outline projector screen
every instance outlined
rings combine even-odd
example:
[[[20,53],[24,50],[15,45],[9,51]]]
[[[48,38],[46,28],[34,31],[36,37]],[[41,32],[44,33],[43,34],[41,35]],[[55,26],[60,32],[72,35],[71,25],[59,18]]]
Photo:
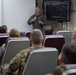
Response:
[[[51,20],[62,21],[69,21],[70,19],[70,3],[65,1],[66,2],[54,1],[48,1],[44,3],[44,12],[46,16],[47,20]]]
[[[34,14],[35,0],[3,0],[3,17],[2,15],[3,19],[2,22],[4,23],[1,23],[7,25],[8,29],[9,32],[10,30],[10,29],[14,28],[18,29],[18,30],[23,32],[26,31],[32,30],[32,24],[30,27],[27,23],[27,21],[32,14]]]

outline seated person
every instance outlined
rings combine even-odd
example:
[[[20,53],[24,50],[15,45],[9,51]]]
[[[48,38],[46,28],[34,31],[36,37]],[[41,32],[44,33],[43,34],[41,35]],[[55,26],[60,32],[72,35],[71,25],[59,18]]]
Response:
[[[63,72],[69,69],[64,65],[59,65],[59,67],[58,65],[54,71],[53,75],[62,75]],[[66,73],[65,75],[67,75]]]
[[[11,29],[9,35],[9,39],[8,37],[6,41],[0,48],[0,57],[2,57],[6,48],[7,44],[10,39],[10,37],[14,37],[12,38],[16,37],[20,37],[20,32],[16,29]],[[1,61],[1,60],[0,59],[0,61]]]
[[[63,48],[62,46],[61,54],[59,56],[59,62],[61,65],[62,68],[64,65],[65,64],[76,64],[76,44],[74,43],[67,43],[69,44],[64,44]],[[64,69],[61,69],[59,65],[55,70],[53,75],[61,75],[61,72],[65,70],[66,68],[64,66]]]
[[[20,32],[16,29],[14,28],[10,30],[9,37],[20,37]]]
[[[76,27],[73,32],[73,39],[76,44]]]
[[[44,29],[45,35],[54,35],[55,33],[54,34],[54,29],[50,26],[46,26]]]
[[[54,72],[54,75],[61,75],[61,73],[60,72],[66,70],[66,67],[62,64],[76,64],[76,44],[74,43],[68,43],[70,44],[66,44],[63,46],[59,59],[61,60],[59,60],[61,65],[56,68]],[[63,69],[63,70],[60,68],[61,66]],[[59,74],[56,73],[58,72]],[[57,71],[59,70],[59,72]]]
[[[76,27],[73,32],[73,41],[75,44],[76,40]],[[61,52],[58,59],[59,61],[61,57]]]
[[[61,54],[60,54],[59,58],[60,64],[76,64],[76,44],[74,43],[67,43],[69,44],[65,44],[62,48]]]
[[[14,29],[11,29],[9,34],[9,38],[7,38],[5,45],[5,49],[7,45],[7,44],[10,39],[11,38],[20,37],[20,33],[17,29],[13,28]]]
[[[26,60],[30,51],[40,48],[44,47],[42,45],[43,40],[43,36],[42,32],[38,29],[35,29],[31,32],[30,37],[30,41],[32,45],[32,46],[19,52],[13,59],[12,58],[8,64],[5,64],[2,66],[2,70],[8,74],[9,75],[18,75],[22,74],[22,72],[24,68],[24,66],[26,62]]]
[[[0,33],[7,33],[7,26],[6,25],[2,25],[1,27],[0,25]]]

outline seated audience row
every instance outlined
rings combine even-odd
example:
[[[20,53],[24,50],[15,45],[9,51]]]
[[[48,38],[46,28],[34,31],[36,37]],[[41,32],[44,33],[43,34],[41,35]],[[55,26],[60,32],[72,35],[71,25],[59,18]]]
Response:
[[[4,71],[9,75],[9,74],[14,75],[12,74],[20,75],[20,72],[21,74],[24,68],[24,66],[26,62],[27,57],[30,51],[40,48],[42,48],[43,36],[42,32],[40,30],[36,29],[35,29],[31,32],[30,39],[32,46],[30,48],[23,50],[14,57],[8,64],[4,64],[2,67],[3,72]],[[15,63],[15,64],[14,65],[14,63]]]
[[[57,66],[57,67],[54,71],[53,75],[62,75],[62,73],[66,70],[68,69],[64,66],[67,64],[67,65],[76,64],[76,44],[74,43],[67,43],[69,44],[64,44],[64,46],[62,48],[60,58],[59,60],[60,64],[61,65]],[[46,75],[51,75],[51,73],[50,73]]]
[[[44,47],[42,46],[43,40],[43,36],[42,32],[38,29],[35,29],[31,32],[30,37],[30,41],[32,45],[31,47],[25,50],[23,50],[19,53],[7,64],[2,65],[2,70],[5,71],[8,75],[12,74],[11,75],[15,74],[18,75],[21,73],[22,73],[22,72],[24,68],[24,66],[26,62],[28,55],[31,50],[35,50],[36,49]],[[76,57],[76,47],[75,43],[68,43],[70,44],[65,44],[62,49],[60,57],[60,64],[75,64],[76,63],[74,58]],[[13,35],[12,37],[14,37]]]
[[[55,68],[54,75],[63,75],[61,73],[65,70],[66,70],[64,66],[66,64],[71,64],[69,65],[74,64],[76,64],[76,44],[74,43],[68,43],[70,44],[65,44],[62,49],[62,51],[60,57],[60,61],[59,59],[60,63],[61,64],[63,65],[59,65],[56,69]],[[63,69],[64,70],[61,70],[61,66]]]
[[[61,65],[57,66],[57,67],[54,72],[53,75],[62,75],[62,73],[70,68],[69,66],[68,68],[64,65],[68,64],[66,65],[76,64],[76,43],[75,45],[76,39],[76,27],[73,32],[73,38],[74,42],[66,44],[63,46],[61,53],[59,56],[59,61]],[[65,72],[65,74],[66,74],[66,73]]]

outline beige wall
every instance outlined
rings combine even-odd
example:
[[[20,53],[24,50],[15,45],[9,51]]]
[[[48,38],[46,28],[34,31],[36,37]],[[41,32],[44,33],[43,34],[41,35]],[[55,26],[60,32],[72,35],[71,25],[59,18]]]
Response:
[[[72,4],[71,8],[72,10],[71,15],[70,26],[70,30],[72,30],[73,32],[73,30],[76,26],[76,0],[72,0]]]

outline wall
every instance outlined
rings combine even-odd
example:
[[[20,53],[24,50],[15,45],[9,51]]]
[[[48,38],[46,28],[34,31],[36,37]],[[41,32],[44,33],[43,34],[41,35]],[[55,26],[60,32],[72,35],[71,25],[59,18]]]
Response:
[[[0,27],[2,24],[2,0],[0,0]]]
[[[20,31],[25,31],[32,30],[32,26],[29,26],[27,23],[28,18],[34,13],[35,1],[36,0],[3,0],[3,23],[1,24],[6,24],[8,27],[8,31],[10,31],[10,29],[15,28],[19,30]]]
[[[34,13],[34,9],[33,11],[35,4],[35,0],[6,0],[0,0],[0,25],[5,24],[8,26],[8,30],[10,30],[12,28],[16,28],[21,31],[25,31],[32,30],[32,26],[29,26],[27,23],[28,18]],[[73,31],[73,30],[76,26],[76,0],[72,0],[72,9],[71,18],[70,22],[66,23],[68,24],[67,27],[68,30]],[[62,26],[62,24],[57,22],[53,22],[49,21],[51,22],[47,22],[54,27],[55,31],[61,30]],[[42,9],[41,3],[42,5],[42,0],[38,0],[40,6]],[[2,1],[3,1],[3,5],[2,2]]]
[[[70,29],[73,31],[76,26],[76,0],[72,0],[72,9],[71,18],[70,25]]]

